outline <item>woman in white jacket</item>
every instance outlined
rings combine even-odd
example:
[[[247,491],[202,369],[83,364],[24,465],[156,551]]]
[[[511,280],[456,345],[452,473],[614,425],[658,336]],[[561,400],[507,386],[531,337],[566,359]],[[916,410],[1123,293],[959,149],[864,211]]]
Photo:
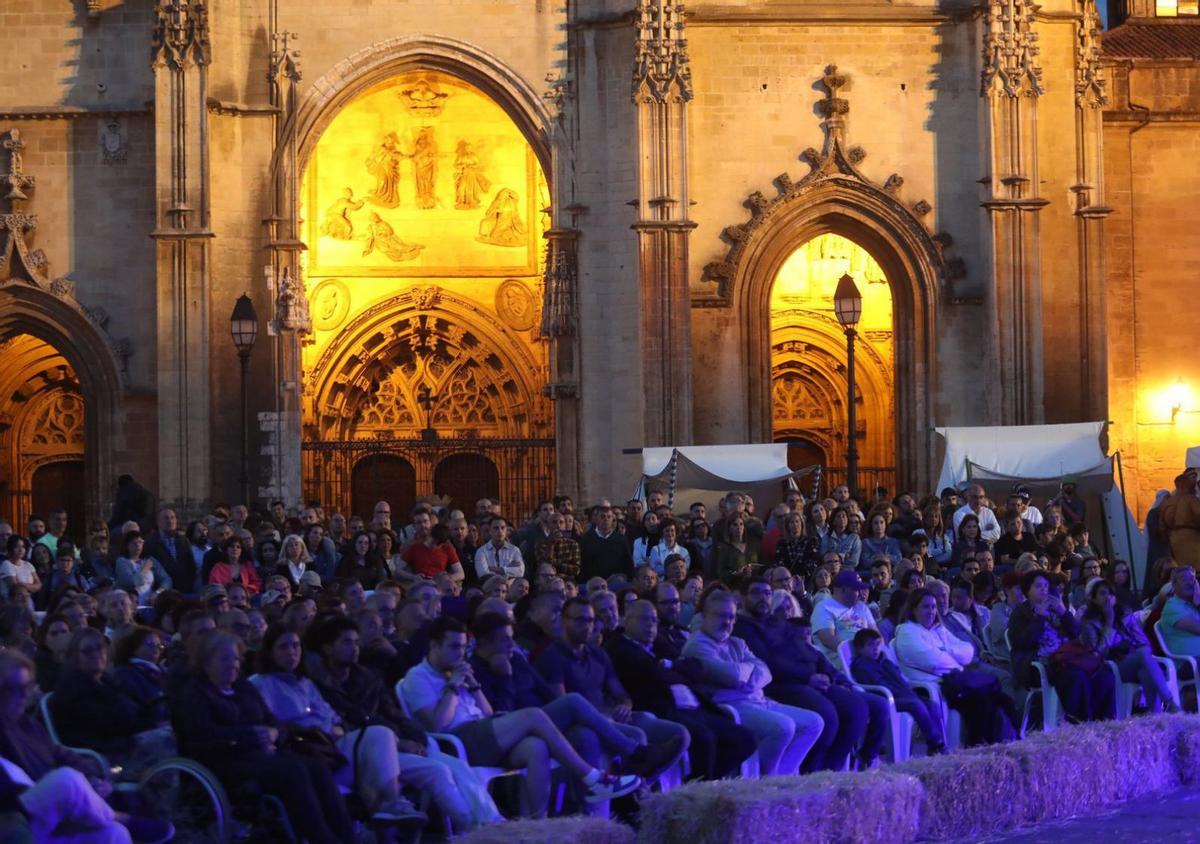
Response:
[[[1015,715],[1012,700],[1003,693],[999,682],[993,675],[963,669],[974,660],[974,649],[970,643],[955,636],[942,624],[935,595],[927,589],[918,589],[910,596],[903,622],[896,629],[894,647],[902,672],[911,681],[938,683],[947,704],[961,713],[967,726],[968,744],[987,743],[1008,740],[1016,736],[1013,726]]]

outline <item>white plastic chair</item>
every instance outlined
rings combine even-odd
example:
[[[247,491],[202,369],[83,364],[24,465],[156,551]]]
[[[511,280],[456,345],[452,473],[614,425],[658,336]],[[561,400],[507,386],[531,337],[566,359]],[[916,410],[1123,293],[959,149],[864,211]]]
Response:
[[[470,765],[468,754],[461,739],[452,733],[428,732],[429,737],[435,740],[442,751],[455,756],[467,764],[482,777],[488,789],[494,780],[505,777],[525,776],[528,770],[524,768],[510,768]],[[417,723],[407,701],[401,692],[401,682],[396,683],[395,694],[405,716]],[[565,785],[560,782],[555,790],[554,811],[561,814],[565,797]],[[557,761],[551,760],[550,764],[552,769],[558,768]]]
[[[1062,715],[1062,708],[1058,694],[1049,680],[1047,667],[1040,660],[1034,660],[1031,665],[1038,672],[1040,687],[1029,689],[1025,700],[1019,734],[1022,739],[1026,736],[1034,697],[1040,695],[1042,699],[1043,711],[1043,732],[1051,732],[1055,730]],[[1005,629],[1005,642],[1011,656],[1012,649],[1009,631]]]
[[[1198,668],[1198,662],[1195,657],[1174,653],[1168,648],[1159,619],[1153,626],[1154,634],[1167,661],[1171,663],[1171,672],[1168,676],[1168,680],[1174,679],[1172,690],[1176,697],[1176,703],[1182,707],[1181,697],[1182,689],[1187,686],[1191,686],[1193,690],[1197,694],[1198,708],[1200,708],[1200,692]],[[1190,676],[1185,678],[1182,669],[1186,666]]]
[[[885,686],[859,683],[855,681],[850,671],[852,640],[843,640],[838,643],[837,654],[843,672],[855,685],[857,689],[884,697],[888,704],[889,715],[888,728],[889,745],[892,762],[903,762],[910,757],[915,721],[911,715],[898,711],[892,691]]]
[[[741,770],[741,778],[746,779],[758,779],[761,774],[761,770],[759,754],[757,749],[742,763]],[[729,704],[719,704],[720,708],[730,715],[735,724],[741,725],[741,720],[740,715],[735,707]]]
[[[908,679],[910,685],[916,690],[923,691],[929,699],[940,706],[947,750],[953,750],[963,745],[965,724],[960,713],[948,705],[937,682]],[[884,654],[897,665],[901,665],[891,644],[884,646]]]

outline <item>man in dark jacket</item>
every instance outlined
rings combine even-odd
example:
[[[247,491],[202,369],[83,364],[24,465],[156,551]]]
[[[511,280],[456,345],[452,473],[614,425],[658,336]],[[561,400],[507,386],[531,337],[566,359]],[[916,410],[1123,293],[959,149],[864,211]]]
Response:
[[[770,609],[771,587],[763,578],[753,578],[746,585],[742,611],[739,615],[732,635],[741,638],[756,656],[767,663],[774,680],[764,691],[771,699],[815,712],[825,721],[822,735],[804,762],[802,771],[841,770],[845,765],[849,754],[857,748],[860,765],[865,768],[879,756],[889,717],[886,701],[881,697],[860,692],[813,646],[797,635],[798,625],[773,615]]]
[[[160,508],[157,518],[157,530],[149,537],[144,550],[144,554],[157,560],[165,569],[176,589],[188,594],[194,594],[198,583],[198,574],[190,544],[185,535],[178,530],[178,523],[175,511],[169,508]]]
[[[609,637],[605,646],[622,684],[630,695],[635,709],[649,712],[660,719],[673,721],[686,727],[692,738],[689,751],[693,777],[714,780],[735,773],[743,762],[755,751],[757,743],[753,733],[738,724],[708,699],[697,694],[690,682],[704,672],[697,660],[682,658],[674,661],[660,657],[655,648],[658,626],[658,614],[653,603],[640,599],[626,612],[624,629]]]
[[[557,696],[535,671],[525,656],[516,648],[511,620],[497,613],[485,613],[477,618],[471,628],[477,645],[470,662],[475,677],[495,712],[510,712],[529,707],[542,708],[584,760],[598,767],[606,754],[620,756],[628,770],[645,778],[654,778],[671,761],[665,757],[662,747],[648,748],[620,731],[612,720],[598,710],[582,695],[572,693]]]
[[[616,518],[611,506],[599,505],[593,512],[593,527],[587,531],[579,541],[581,560],[580,579],[584,581],[596,576],[607,578],[615,574],[622,574],[631,579],[633,574],[633,564],[629,541],[616,530]]]

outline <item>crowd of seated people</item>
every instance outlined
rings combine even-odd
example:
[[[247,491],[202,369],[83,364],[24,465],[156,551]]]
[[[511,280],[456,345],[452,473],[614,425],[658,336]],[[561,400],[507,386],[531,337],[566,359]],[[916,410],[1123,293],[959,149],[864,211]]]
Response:
[[[512,815],[607,811],[608,804],[678,780],[870,768],[883,763],[891,704],[914,718],[925,753],[1015,738],[1021,699],[1040,684],[1040,663],[1072,722],[1115,717],[1117,679],[1141,687],[1147,709],[1180,706],[1155,652],[1200,656],[1200,593],[1192,567],[1158,561],[1151,574],[1160,585],[1145,601],[1134,592],[1129,562],[1103,560],[1091,545],[1084,504],[1068,481],[1059,496],[1036,507],[1020,484],[997,510],[981,487],[860,503],[841,485],[828,498],[808,501],[794,488],[760,520],[752,497],[731,491],[712,511],[702,502],[679,508],[660,490],[618,506],[603,500],[579,513],[567,496],[543,501],[527,520],[483,498],[468,512],[419,503],[400,525],[384,500],[369,514],[326,513],[317,502],[291,512],[280,501],[263,511],[221,506],[185,526],[170,508],[87,525],[77,536],[64,511],[30,519],[23,534],[0,522],[1,672],[32,688],[10,706],[27,718],[41,694],[63,745],[97,751],[134,772],[174,754],[198,760],[232,789],[249,779],[280,799],[292,825],[310,842],[352,841],[362,824],[446,824],[456,835]],[[54,801],[40,783],[59,769],[87,770],[43,732],[15,738],[11,724],[0,730],[0,756],[29,770],[30,785],[7,784],[13,800]],[[117,836],[155,836],[155,829],[108,806],[100,783],[66,773],[82,818],[61,818]],[[489,769],[523,769],[515,789],[489,790]],[[961,714],[964,733],[952,742],[944,706]]]

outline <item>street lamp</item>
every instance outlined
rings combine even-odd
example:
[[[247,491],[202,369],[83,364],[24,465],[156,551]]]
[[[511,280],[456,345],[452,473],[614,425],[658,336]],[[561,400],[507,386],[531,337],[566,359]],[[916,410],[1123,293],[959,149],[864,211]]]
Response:
[[[848,416],[847,485],[852,496],[857,496],[858,451],[857,446],[855,355],[856,326],[860,319],[862,311],[862,297],[851,275],[847,273],[840,278],[834,294],[834,309],[839,323],[843,326],[847,340]]]
[[[240,360],[241,420],[241,455],[239,481],[241,492],[241,503],[248,506],[250,502],[249,485],[247,467],[248,436],[247,431],[248,401],[247,378],[249,359],[256,340],[258,327],[257,316],[252,301],[247,295],[243,294],[236,302],[230,320],[231,335]]]

